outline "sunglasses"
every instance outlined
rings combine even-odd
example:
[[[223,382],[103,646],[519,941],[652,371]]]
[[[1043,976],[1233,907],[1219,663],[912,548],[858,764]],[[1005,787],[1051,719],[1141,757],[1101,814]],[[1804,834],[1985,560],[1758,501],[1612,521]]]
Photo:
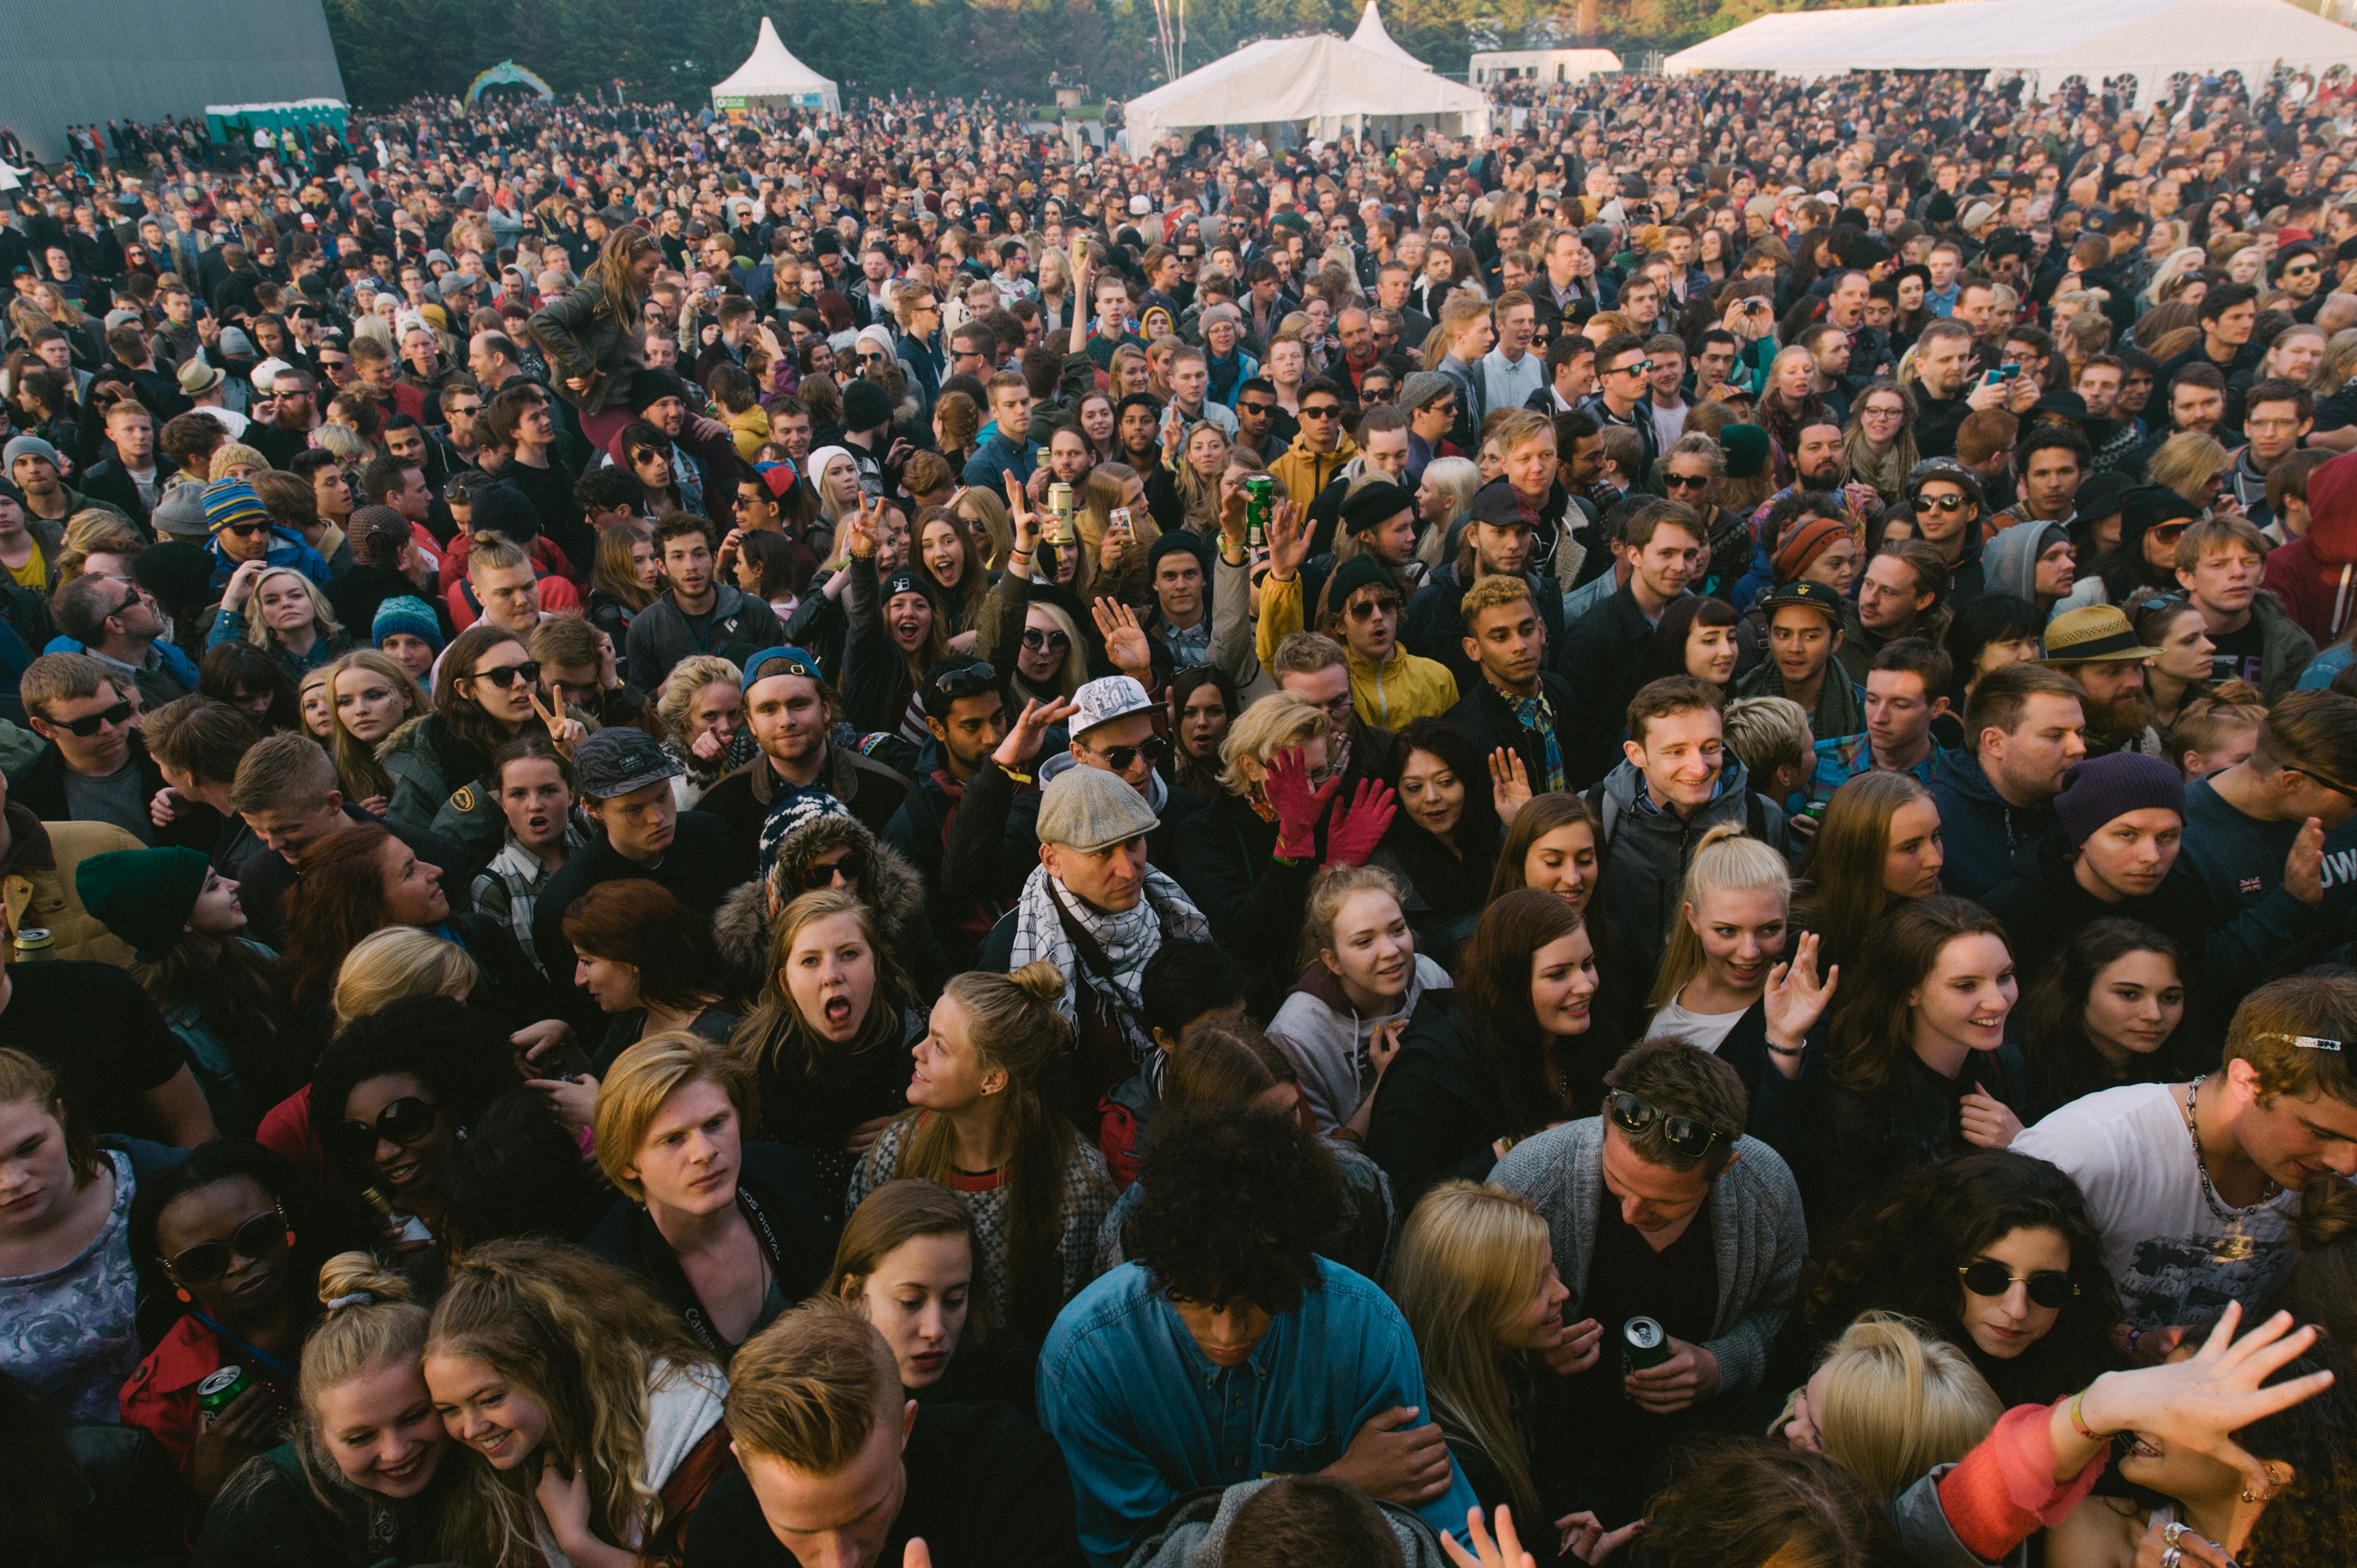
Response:
[[[102,727],[124,725],[131,717],[133,710],[130,703],[124,700],[99,713],[69,721],[59,721],[59,725],[78,736],[86,738],[95,736]]]
[[[936,677],[933,683],[936,689],[953,699],[986,693],[996,690],[997,679],[995,668],[985,661],[946,671]]]
[[[536,682],[542,668],[537,660],[526,660],[514,665],[479,669],[474,675],[476,679],[488,681],[503,692],[520,678],[528,683]]]
[[[1610,374],[1633,374],[1641,375],[1649,373],[1653,367],[1653,362],[1648,360],[1643,361],[1619,367],[1606,373]]]
[[[1379,613],[1387,615],[1399,613],[1403,601],[1394,596],[1369,601],[1362,601],[1350,606],[1348,613],[1352,620],[1363,621]]]
[[[1945,513],[1953,513],[1958,511],[1970,503],[1968,498],[1952,495],[1937,497],[1918,497],[1914,504],[1917,508],[1933,510]]]
[[[242,1221],[227,1242],[207,1242],[195,1245],[165,1262],[173,1279],[181,1285],[204,1285],[220,1278],[232,1266],[233,1255],[259,1261],[287,1242],[286,1221],[276,1208]]]
[[[1273,403],[1240,403],[1236,406],[1236,412],[1259,416],[1272,415],[1277,405]]]
[[[1327,419],[1339,417],[1340,413],[1340,405],[1323,405],[1314,406],[1304,405],[1300,412],[1303,418]]]
[[[2036,1305],[2050,1310],[2059,1310],[2079,1294],[2079,1289],[2063,1272],[2041,1271],[2027,1276],[2012,1276],[2006,1265],[1994,1260],[1984,1259],[1956,1270],[1967,1290],[1975,1295],[1993,1298],[2004,1296],[2014,1283],[2026,1283],[2028,1298]]]
[[[1674,474],[1665,474],[1663,478],[1665,488],[1675,489],[1705,489],[1712,483],[1710,476],[1681,476]]]
[[[2147,536],[2166,542],[2179,538],[2190,527],[2190,519],[2151,525],[2146,532]]]
[[[1022,646],[1034,652],[1053,650],[1060,653],[1069,650],[1070,640],[1062,631],[1042,631],[1037,628],[1027,628],[1022,635]]]
[[[868,866],[868,857],[865,852],[855,849],[845,854],[839,861],[822,865],[813,865],[806,868],[801,878],[803,891],[812,891],[831,887],[837,872],[841,875],[846,886],[856,886]]]
[[[1689,1158],[1700,1158],[1725,1134],[1691,1118],[1667,1114],[1649,1102],[1631,1094],[1615,1090],[1607,1098],[1610,1119],[1626,1133],[1635,1134],[1659,1125],[1670,1148]]]
[[[2319,272],[2320,268],[2315,265],[2298,265],[2284,268],[2281,276],[2300,276],[2312,275]]]
[[[405,1147],[432,1133],[439,1120],[438,1105],[421,1097],[404,1096],[385,1105],[373,1124],[348,1118],[328,1128],[329,1140],[337,1153],[352,1161],[364,1161],[371,1155],[380,1140]]]
[[[1113,772],[1125,773],[1142,755],[1149,766],[1158,764],[1169,755],[1169,744],[1160,736],[1152,736],[1137,746],[1120,746],[1100,750],[1082,742],[1084,746],[1104,758]]]

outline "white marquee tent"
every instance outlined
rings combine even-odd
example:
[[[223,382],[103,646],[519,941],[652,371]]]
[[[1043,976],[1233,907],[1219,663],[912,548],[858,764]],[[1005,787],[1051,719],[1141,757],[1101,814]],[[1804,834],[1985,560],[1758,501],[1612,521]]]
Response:
[[[712,101],[716,109],[769,109],[796,107],[840,113],[838,84],[808,67],[787,49],[770,18],[763,16],[753,51],[736,71],[712,88]]]
[[[1383,58],[1421,70],[1429,70],[1431,66],[1409,53],[1391,37],[1380,19],[1376,0],[1367,0],[1361,22],[1349,41],[1355,46]]]
[[[1418,124],[1449,134],[1485,135],[1490,123],[1490,102],[1484,94],[1438,74],[1410,57],[1395,60],[1329,34],[1257,41],[1125,104],[1125,145],[1133,156],[1142,156],[1162,134],[1210,126],[1271,127],[1286,123],[1303,126],[1311,140],[1388,130],[1402,138]]]
[[[2053,91],[2073,74],[2096,86],[2105,78],[2133,73],[2146,106],[2168,93],[2172,76],[2239,70],[2255,88],[2276,64],[2319,69],[2357,58],[2357,35],[2284,0],[1950,0],[1940,4],[1784,13],[1766,16],[1668,58],[1663,69],[1672,76],[1706,70],[1769,71],[1806,80],[1857,70],[1977,70],[2023,73],[2040,92]]]

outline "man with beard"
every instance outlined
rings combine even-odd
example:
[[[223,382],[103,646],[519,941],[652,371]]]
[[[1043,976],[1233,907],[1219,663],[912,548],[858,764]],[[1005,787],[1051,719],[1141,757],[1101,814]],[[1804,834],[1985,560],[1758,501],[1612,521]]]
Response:
[[[817,660],[801,649],[780,645],[753,653],[743,664],[742,715],[761,755],[718,780],[698,801],[698,809],[728,823],[748,849],[758,851],[761,830],[779,794],[814,789],[834,794],[868,830],[883,837],[909,788],[909,780],[898,771],[853,748],[835,746],[829,738],[840,703],[819,672]]]
[[[2150,724],[2151,711],[2146,694],[2145,671],[2156,651],[2138,639],[2126,614],[2113,606],[2092,606],[2064,613],[2047,625],[2044,639],[2049,657],[2036,661],[2076,680],[2086,693],[2081,703],[2084,714],[2086,755],[2093,758],[2124,749],[2155,757],[2162,754],[2160,738]]]

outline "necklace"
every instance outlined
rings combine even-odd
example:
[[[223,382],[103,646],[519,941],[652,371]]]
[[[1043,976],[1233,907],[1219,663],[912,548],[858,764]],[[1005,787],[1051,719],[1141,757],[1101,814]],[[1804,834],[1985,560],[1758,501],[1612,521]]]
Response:
[[[2199,1139],[2197,1103],[2198,1091],[2207,1074],[2190,1082],[2186,1093],[2185,1114],[2202,1197],[2213,1214],[2228,1225],[2228,1235],[2218,1251],[2222,1258],[2238,1259],[2248,1256],[2253,1249],[2250,1239],[2240,1232],[2243,1223],[2256,1216],[2278,1192],[2272,1179],[2265,1180],[2261,1198],[2252,1205],[2239,1208],[2226,1205],[2217,1194],[2207,1171]]]

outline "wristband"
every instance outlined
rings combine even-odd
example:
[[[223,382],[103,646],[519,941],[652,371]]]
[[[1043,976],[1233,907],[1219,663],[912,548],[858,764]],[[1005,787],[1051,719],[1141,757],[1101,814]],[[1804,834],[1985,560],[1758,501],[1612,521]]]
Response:
[[[2099,1433],[2090,1428],[2083,1418],[2082,1403],[2086,1388],[2072,1396],[2068,1410],[2069,1419],[2080,1435],[2091,1443],[2106,1444],[2118,1436],[2118,1433]]]
[[[1804,1047],[1787,1049],[1778,1047],[1770,1039],[1767,1044],[1767,1048],[1771,1055],[1787,1059],[1799,1059],[1804,1056]]]

